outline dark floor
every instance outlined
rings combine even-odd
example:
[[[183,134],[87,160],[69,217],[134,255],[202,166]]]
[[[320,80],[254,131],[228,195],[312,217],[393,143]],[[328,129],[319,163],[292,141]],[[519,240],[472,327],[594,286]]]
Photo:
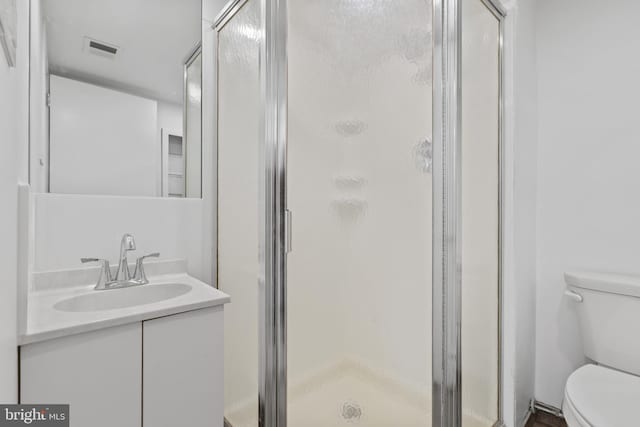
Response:
[[[525,427],[568,427],[564,419],[548,414],[539,411],[535,414],[532,414],[527,423]]]

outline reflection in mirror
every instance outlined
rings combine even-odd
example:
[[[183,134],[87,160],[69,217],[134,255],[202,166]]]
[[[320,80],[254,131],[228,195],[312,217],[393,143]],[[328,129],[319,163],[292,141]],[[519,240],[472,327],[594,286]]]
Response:
[[[202,197],[201,82],[201,1],[195,0],[31,0],[31,89],[30,126],[31,184],[35,192],[139,196]]]
[[[15,67],[16,63],[17,35],[17,19],[16,0],[0,0],[0,45],[2,48],[7,64],[11,67]]]
[[[185,64],[185,85],[184,89],[185,97],[184,101],[185,111],[184,119],[185,123],[184,130],[184,137],[190,142],[187,146],[186,159],[188,163],[186,167],[186,187],[187,195],[201,195],[201,179],[202,158],[201,143],[201,104],[202,58],[201,51],[199,47]]]

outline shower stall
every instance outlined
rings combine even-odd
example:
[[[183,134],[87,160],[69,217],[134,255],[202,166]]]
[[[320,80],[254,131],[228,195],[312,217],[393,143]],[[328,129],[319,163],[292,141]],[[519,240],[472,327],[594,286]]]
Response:
[[[488,0],[232,0],[215,21],[217,173],[217,286],[233,298],[225,317],[225,423],[234,427],[325,427],[353,425],[384,427],[463,426],[468,427],[501,425],[501,234],[503,162],[502,111],[502,39],[504,14],[499,3]]]

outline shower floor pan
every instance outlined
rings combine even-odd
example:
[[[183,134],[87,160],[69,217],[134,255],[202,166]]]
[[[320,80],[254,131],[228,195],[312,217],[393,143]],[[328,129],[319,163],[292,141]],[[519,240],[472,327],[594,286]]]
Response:
[[[333,427],[352,426],[375,427],[431,427],[431,403],[429,394],[415,391],[352,361],[347,361],[334,365],[333,367],[299,382],[289,390],[288,405],[288,425],[292,427]],[[227,413],[227,425],[234,427],[257,427],[257,409],[253,404],[251,408],[247,407]],[[464,415],[464,427],[491,427],[493,422],[476,417]]]

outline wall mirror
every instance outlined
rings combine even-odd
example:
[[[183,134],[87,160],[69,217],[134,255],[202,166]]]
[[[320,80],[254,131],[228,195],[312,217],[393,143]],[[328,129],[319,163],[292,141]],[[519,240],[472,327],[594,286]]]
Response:
[[[201,78],[201,0],[31,0],[30,179],[34,192],[157,197],[201,198],[202,192]]]

